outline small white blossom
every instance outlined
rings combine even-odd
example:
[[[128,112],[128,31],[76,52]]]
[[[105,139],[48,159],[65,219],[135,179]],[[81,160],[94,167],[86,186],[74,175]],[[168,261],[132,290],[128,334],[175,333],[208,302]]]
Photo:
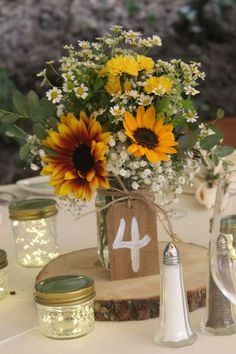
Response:
[[[120,170],[119,174],[123,177],[127,176],[126,175],[126,170],[124,169],[120,169]]]
[[[30,167],[33,171],[37,171],[41,168],[40,167],[33,163],[32,164],[31,162]]]
[[[190,95],[194,96],[200,92],[201,91],[196,90],[196,89],[189,85],[186,85],[184,88],[185,93],[187,94],[185,95]]]
[[[81,48],[86,49],[90,48],[90,43],[87,41],[80,41],[79,39],[78,44]]]
[[[46,155],[44,150],[43,149],[39,149],[39,154],[40,158],[44,158]]]
[[[39,77],[45,77],[46,75],[46,69],[44,69],[35,76]]]
[[[183,188],[180,187],[176,188],[175,193],[176,194],[181,194],[182,193],[182,189]]]
[[[57,117],[59,117],[63,115],[64,113],[64,105],[63,104],[59,104],[57,107]]]
[[[88,89],[83,83],[77,87],[74,88],[74,91],[77,97],[80,98],[85,99],[88,95]]]
[[[112,148],[113,147],[116,145],[116,142],[113,136],[110,136],[109,144]]]
[[[132,189],[137,190],[139,188],[139,184],[138,183],[134,181],[134,183],[133,181],[131,185]]]
[[[72,71],[68,71],[68,72],[62,74],[62,78],[63,77],[65,81],[73,81],[75,78],[75,76],[74,76]]]
[[[124,131],[118,131],[117,133],[118,139],[121,140],[119,141],[123,143],[127,140],[127,136],[122,132]]]
[[[140,165],[141,167],[145,167],[147,164],[147,162],[143,160],[141,162],[140,160]]]
[[[124,114],[125,110],[124,108],[120,108],[119,105],[115,105],[115,106],[110,108],[110,111],[113,116],[122,116]]]
[[[57,103],[61,103],[60,102],[63,96],[62,95],[62,91],[56,87],[53,87],[53,88],[47,91],[46,94],[47,97],[49,101],[53,101],[51,102],[55,104]]]
[[[151,39],[150,40],[152,44],[152,45],[157,46],[162,46],[162,41],[160,37],[156,35],[153,35]]]

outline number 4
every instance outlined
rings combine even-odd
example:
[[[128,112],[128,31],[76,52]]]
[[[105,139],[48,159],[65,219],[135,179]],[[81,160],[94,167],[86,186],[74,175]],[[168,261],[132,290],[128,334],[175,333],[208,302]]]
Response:
[[[121,218],[118,230],[115,239],[113,243],[113,249],[128,248],[131,250],[131,258],[132,268],[133,272],[138,272],[140,267],[140,248],[142,248],[149,244],[151,240],[151,238],[149,235],[145,235],[140,241],[140,237],[138,223],[137,219],[133,216],[131,223],[131,241],[125,241],[123,240],[125,232],[126,223],[124,218]]]

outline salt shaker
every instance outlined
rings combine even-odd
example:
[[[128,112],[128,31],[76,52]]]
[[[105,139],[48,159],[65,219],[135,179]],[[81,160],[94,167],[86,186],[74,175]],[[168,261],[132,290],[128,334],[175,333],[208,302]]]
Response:
[[[197,337],[191,328],[189,320],[187,304],[183,281],[182,268],[180,261],[179,252],[176,246],[171,242],[169,242],[164,251],[163,258],[163,265],[161,275],[161,284],[160,307],[160,327],[154,338],[154,343],[160,346],[169,347],[180,347],[193,344]]]
[[[209,263],[208,279],[207,290],[206,305],[204,317],[202,322],[201,327],[202,332],[207,334],[214,335],[228,335],[232,334],[236,332],[236,323],[235,316],[232,303],[227,299],[218,287],[213,278],[211,273],[210,266],[210,258]],[[226,238],[222,233],[218,237],[217,242],[218,262],[220,262],[224,268],[225,275],[230,276],[231,261],[229,257],[228,243]]]

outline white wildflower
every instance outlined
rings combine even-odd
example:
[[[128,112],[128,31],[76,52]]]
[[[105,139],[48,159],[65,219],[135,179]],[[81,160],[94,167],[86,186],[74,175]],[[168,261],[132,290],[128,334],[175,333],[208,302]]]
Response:
[[[46,92],[46,97],[47,95],[48,100],[55,104],[60,102],[63,96],[62,95],[62,91],[56,87],[54,87]]]
[[[141,105],[145,106],[149,105],[148,106],[152,103],[153,97],[148,95],[146,95],[143,93],[142,93],[139,98],[138,103]]]
[[[119,105],[115,105],[115,106],[110,108],[110,111],[113,116],[122,116],[124,114],[125,110],[122,106],[122,108],[119,107]]]
[[[150,40],[152,44],[152,45],[157,46],[162,46],[162,41],[160,37],[156,35],[153,35],[150,39]]]
[[[90,48],[90,43],[87,41],[80,41],[79,39],[78,44],[81,48],[86,49]]]
[[[141,167],[145,167],[147,164],[148,163],[144,160],[142,160],[141,162],[140,160],[140,165]]]
[[[62,74],[62,78],[63,77],[65,81],[73,81],[75,78],[75,76],[74,76],[72,71],[68,71],[68,72]]]
[[[190,85],[186,85],[184,88],[184,92],[185,90],[186,95],[190,95],[194,96],[200,92],[201,91],[196,90],[195,88]]]
[[[80,98],[85,99],[88,95],[88,89],[83,83],[77,87],[74,88],[74,91],[77,97]]]
[[[183,188],[180,187],[176,188],[175,193],[176,194],[181,194],[182,193],[182,189]]]
[[[46,75],[46,69],[44,69],[35,76],[39,77],[45,77]]]

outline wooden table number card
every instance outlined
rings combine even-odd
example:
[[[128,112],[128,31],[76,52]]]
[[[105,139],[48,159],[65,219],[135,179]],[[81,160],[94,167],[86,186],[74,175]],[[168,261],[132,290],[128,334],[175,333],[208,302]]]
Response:
[[[131,200],[116,203],[111,206],[106,217],[110,266],[110,274],[111,280],[118,280],[143,276],[150,275],[159,274],[159,261],[157,237],[157,228],[156,215],[155,211],[151,208],[143,200]]]

